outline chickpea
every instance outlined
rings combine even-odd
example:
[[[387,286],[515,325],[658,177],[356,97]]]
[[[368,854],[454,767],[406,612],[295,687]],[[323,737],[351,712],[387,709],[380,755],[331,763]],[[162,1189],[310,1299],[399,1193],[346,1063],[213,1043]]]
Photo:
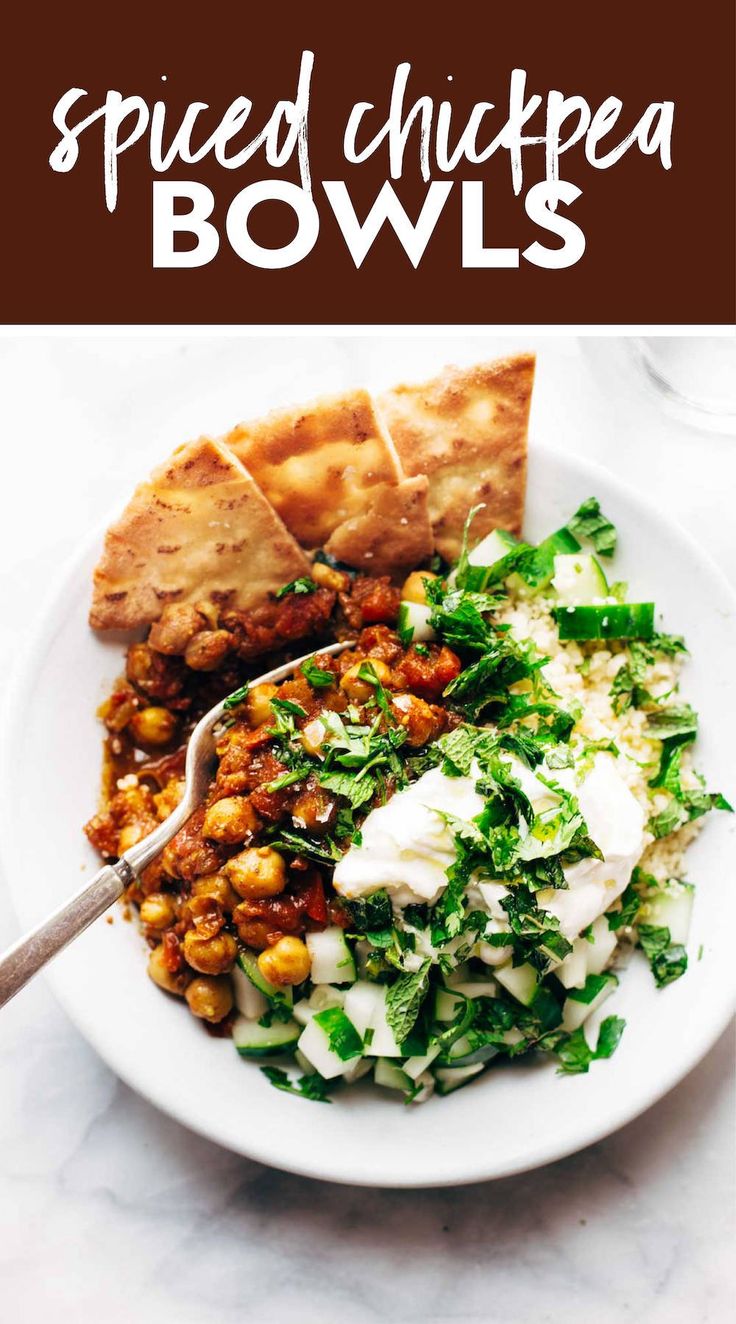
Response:
[[[238,933],[241,940],[247,947],[260,951],[268,947],[272,939],[274,930],[272,924],[262,918],[247,916],[240,917],[236,911],[233,916],[236,922]]]
[[[369,681],[361,678],[359,674],[362,668],[370,666],[381,685],[387,685],[391,679],[391,670],[386,663],[376,658],[365,658],[351,666],[343,676],[340,682],[341,687],[350,699],[363,704],[374,695],[376,686]]]
[[[233,636],[226,630],[202,630],[192,638],[186,648],[184,656],[187,666],[194,670],[201,671],[210,671],[216,668],[231,649],[234,643]]]
[[[168,781],[162,790],[153,794],[153,800],[158,818],[163,820],[169,816],[181,801],[185,784],[184,779],[175,777]]]
[[[177,996],[183,996],[190,977],[188,973],[184,972],[173,973],[167,968],[164,958],[164,944],[160,944],[151,951],[147,968],[149,976],[158,987]]]
[[[202,830],[205,837],[227,844],[237,844],[243,842],[252,835],[257,822],[255,812],[246,799],[241,796],[230,796],[217,801],[208,808],[205,815]]]
[[[142,923],[156,930],[163,930],[171,926],[176,920],[176,906],[174,898],[169,894],[161,892],[153,892],[142,901],[140,908],[140,918]]]
[[[135,823],[124,826],[121,830],[118,839],[118,854],[122,854],[140,841],[147,835],[151,828],[142,823]]]
[[[192,637],[202,630],[205,621],[196,607],[190,604],[167,604],[163,609],[161,617],[151,628],[148,639],[151,648],[166,655],[183,655]]]
[[[129,728],[137,744],[144,746],[162,746],[171,742],[176,734],[178,724],[176,716],[167,709],[162,707],[149,706],[133,714],[129,723]]]
[[[271,701],[278,693],[278,688],[275,684],[265,683],[255,686],[249,690],[245,703],[245,710],[249,724],[254,728],[267,723],[273,723],[274,717]]]
[[[312,566],[311,577],[319,585],[337,592],[344,591],[349,586],[350,578],[348,574],[337,570],[323,562],[315,561]]]
[[[220,873],[213,873],[201,877],[194,880],[191,886],[191,897],[212,897],[224,912],[231,912],[239,902],[239,898],[226,877]]]
[[[264,977],[274,985],[294,985],[303,982],[309,975],[311,964],[309,953],[305,943],[298,937],[287,935],[278,940],[276,944],[261,952],[257,959],[258,966]]]
[[[286,884],[286,867],[283,857],[269,845],[247,849],[235,856],[226,863],[223,870],[227,878],[241,897],[248,899],[263,899],[282,893]]]
[[[305,725],[301,732],[301,738],[304,749],[310,754],[317,755],[322,753],[326,734],[326,728],[324,724],[319,718],[315,718]]]
[[[195,929],[191,929],[186,932],[183,942],[184,956],[188,964],[201,973],[212,975],[223,974],[232,968],[237,954],[237,945],[233,936],[225,931],[210,937],[200,937]]]
[[[211,1023],[218,1023],[231,1011],[233,1004],[233,992],[230,980],[225,976],[216,977],[198,976],[192,980],[185,992],[186,1001],[192,1014]]]
[[[423,605],[427,603],[425,580],[433,580],[438,579],[436,575],[427,571],[414,571],[406,579],[401,590],[401,600]]]
[[[327,832],[332,826],[337,815],[337,801],[331,793],[320,787],[308,785],[306,789],[298,795],[291,807],[292,818],[297,825],[319,835]]]
[[[409,694],[399,694],[393,700],[392,709],[398,721],[407,731],[407,743],[413,747],[421,746],[436,736],[441,728],[441,722],[428,703],[417,696]]]

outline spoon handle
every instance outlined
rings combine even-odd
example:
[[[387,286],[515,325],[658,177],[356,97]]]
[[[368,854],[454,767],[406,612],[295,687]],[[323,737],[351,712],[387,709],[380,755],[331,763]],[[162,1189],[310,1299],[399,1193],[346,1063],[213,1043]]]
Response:
[[[16,941],[0,958],[0,1008],[6,1003],[44,966],[82,932],[118,898],[133,875],[126,862],[122,859],[118,864],[104,866],[85,887],[36,927]]]

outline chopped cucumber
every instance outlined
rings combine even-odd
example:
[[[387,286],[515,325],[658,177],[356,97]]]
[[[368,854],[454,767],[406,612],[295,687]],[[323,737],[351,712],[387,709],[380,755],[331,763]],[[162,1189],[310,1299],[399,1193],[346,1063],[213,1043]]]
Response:
[[[441,1062],[441,1066],[455,1066],[459,1067],[479,1063],[485,1063],[498,1054],[499,1050],[497,1046],[490,1043],[486,1043],[474,1046],[468,1035],[463,1034],[454,1042],[443,1056]]]
[[[434,1016],[437,1021],[449,1022],[453,1020],[463,1002],[463,996],[450,989],[439,987],[436,992],[435,999]]]
[[[294,1005],[293,1012],[294,1019],[302,1026],[306,1026],[316,1013],[316,1009],[311,1006],[308,999],[302,999]]]
[[[301,1028],[293,1019],[287,1022],[275,1022],[268,1027],[261,1026],[258,1022],[239,1016],[233,1026],[232,1036],[235,1047],[240,1055],[248,1058],[261,1057],[289,1052],[295,1048],[300,1036]]]
[[[376,1084],[383,1087],[404,1092],[412,1088],[414,1083],[412,1078],[403,1070],[393,1062],[381,1057],[375,1062],[374,1079]]]
[[[403,643],[432,641],[436,638],[436,634],[430,623],[430,618],[432,610],[428,605],[405,601],[401,601],[399,608],[397,623],[397,631]]]
[[[483,1071],[484,1067],[483,1062],[462,1067],[441,1067],[436,1069],[434,1073],[439,1095],[446,1095],[466,1084],[477,1075]]]
[[[582,988],[585,984],[587,977],[592,974],[598,975],[606,968],[617,945],[616,931],[610,930],[606,916],[602,915],[593,922],[589,936],[575,938],[572,950],[554,970],[554,974],[566,988]]]
[[[269,1007],[269,1002],[263,994],[251,981],[237,963],[232,971],[235,1004],[238,1011],[248,1019],[257,1020],[261,1018]]]
[[[386,998],[386,986],[373,984],[367,981],[359,980],[347,991],[344,1006],[345,1013],[363,1038],[371,1041],[365,1043],[365,1052],[371,1056],[402,1057],[402,1052],[393,1035],[386,1018],[385,1002]]]
[[[321,1011],[331,1007],[344,1006],[346,990],[329,985],[320,984],[314,986],[308,1000],[310,1007],[315,1011]]]
[[[520,547],[526,546],[511,533],[497,528],[480,541],[469,553],[466,574],[466,587],[471,590],[482,591],[490,584],[502,582],[512,570]]]
[[[486,997],[493,998],[497,996],[498,990],[495,980],[477,980],[461,983],[453,986],[453,992],[462,994],[468,998],[475,998]]]
[[[419,1055],[408,1058],[404,1064],[403,1071],[415,1081],[431,1065],[440,1052],[440,1044],[435,1042],[424,1055]]]
[[[584,553],[555,555],[552,585],[563,605],[580,605],[593,603],[595,599],[606,598],[608,594],[608,584],[603,570],[598,561],[593,555]]]
[[[508,992],[525,1006],[530,1006],[536,996],[539,986],[539,978],[538,973],[531,964],[525,963],[515,967],[510,964],[496,968],[496,978]]]
[[[578,539],[564,526],[543,540],[535,549],[532,556],[525,560],[522,582],[526,582],[530,587],[537,588],[546,587],[552,579],[555,569],[554,563],[556,555],[563,555],[579,551],[581,546]]]
[[[315,1014],[301,1033],[299,1040],[299,1048],[322,1076],[328,1079],[346,1075],[361,1055],[362,1048],[361,1037],[341,1008],[330,1008]]]
[[[609,638],[617,639],[650,638],[654,630],[654,603],[616,604],[601,606],[570,606],[555,608],[554,613],[561,640],[587,640]]]
[[[334,984],[353,983],[357,977],[354,958],[345,938],[344,931],[340,926],[334,925],[317,932],[307,933],[305,939],[311,960],[311,979],[314,984]]]
[[[655,927],[666,927],[669,931],[671,944],[686,946],[689,934],[694,896],[694,885],[675,880],[669,880],[657,893],[646,895],[639,918],[642,922]]]
[[[567,1032],[571,1033],[580,1027],[584,1022],[606,999],[618,985],[618,978],[611,973],[589,975],[581,989],[571,989],[563,1005],[562,1028]]]
[[[238,959],[238,965],[254,986],[270,1003],[276,1002],[282,1005],[293,1006],[293,990],[291,986],[282,987],[274,985],[264,977],[259,968],[255,954],[250,951],[240,952]]]

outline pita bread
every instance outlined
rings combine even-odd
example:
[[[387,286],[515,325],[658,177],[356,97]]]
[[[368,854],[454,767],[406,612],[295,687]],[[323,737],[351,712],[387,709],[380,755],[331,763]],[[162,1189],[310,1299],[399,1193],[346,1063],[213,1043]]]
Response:
[[[519,533],[524,509],[528,420],[536,357],[530,353],[521,355],[464,369],[451,367],[423,385],[398,386],[379,397],[378,404],[407,475],[426,474],[429,479],[429,507],[436,548],[449,561],[459,555],[463,528],[469,509],[480,502],[486,503],[473,522],[473,537],[478,540],[496,526]]]
[[[325,550],[341,561],[371,575],[392,574],[414,568],[431,556],[434,545],[427,504],[428,480],[422,476],[404,480],[397,485],[384,484],[371,489],[364,512],[347,520],[336,529],[326,543]]]
[[[224,605],[246,608],[260,604],[269,592],[309,571],[309,562],[244,466],[220,444],[205,437],[180,449],[139,487],[121,517],[107,532],[102,557],[95,571],[90,624],[101,629],[127,629],[156,621],[167,603],[208,599]]]
[[[337,528],[367,511],[372,490],[378,486],[397,485],[404,475],[394,447],[367,391],[357,390],[322,398],[304,407],[274,412],[263,419],[240,425],[222,440],[247,467],[298,542],[307,549],[324,547]]]

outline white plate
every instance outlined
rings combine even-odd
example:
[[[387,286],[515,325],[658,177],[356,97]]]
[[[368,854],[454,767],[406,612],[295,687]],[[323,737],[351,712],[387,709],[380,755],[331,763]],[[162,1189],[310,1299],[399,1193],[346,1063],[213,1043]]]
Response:
[[[139,932],[116,911],[112,926],[102,919],[52,966],[48,978],[68,1014],[106,1061],[126,1082],[181,1122],[233,1150],[269,1164],[323,1179],[371,1185],[415,1186],[471,1182],[526,1170],[578,1150],[626,1123],[675,1085],[703,1056],[726,1024],[734,1006],[733,816],[714,813],[689,854],[689,876],[698,886],[690,946],[691,968],[681,981],[659,992],[638,955],[606,1009],[625,1015],[628,1023],[620,1048],[611,1062],[594,1064],[588,1076],[560,1078],[551,1063],[516,1063],[493,1068],[481,1080],[452,1096],[408,1109],[387,1092],[361,1086],[339,1092],[330,1106],[303,1101],[273,1089],[255,1065],[240,1061],[229,1042],[210,1038],[178,1002],[161,994],[145,976],[145,947]],[[0,814],[2,854],[9,887],[23,924],[37,922],[99,865],[80,828],[95,808],[102,734],[92,712],[122,667],[122,644],[93,638],[86,623],[91,574],[98,550],[97,538],[73,564],[40,622],[9,697],[3,733]],[[620,531],[615,577],[629,579],[633,597],[653,597],[668,629],[685,634],[693,650],[683,688],[702,716],[697,758],[711,785],[729,795],[736,732],[732,677],[736,674],[736,603],[725,580],[686,534],[602,470],[536,447],[531,457],[526,532],[535,539],[559,526],[585,497],[595,493]]]

